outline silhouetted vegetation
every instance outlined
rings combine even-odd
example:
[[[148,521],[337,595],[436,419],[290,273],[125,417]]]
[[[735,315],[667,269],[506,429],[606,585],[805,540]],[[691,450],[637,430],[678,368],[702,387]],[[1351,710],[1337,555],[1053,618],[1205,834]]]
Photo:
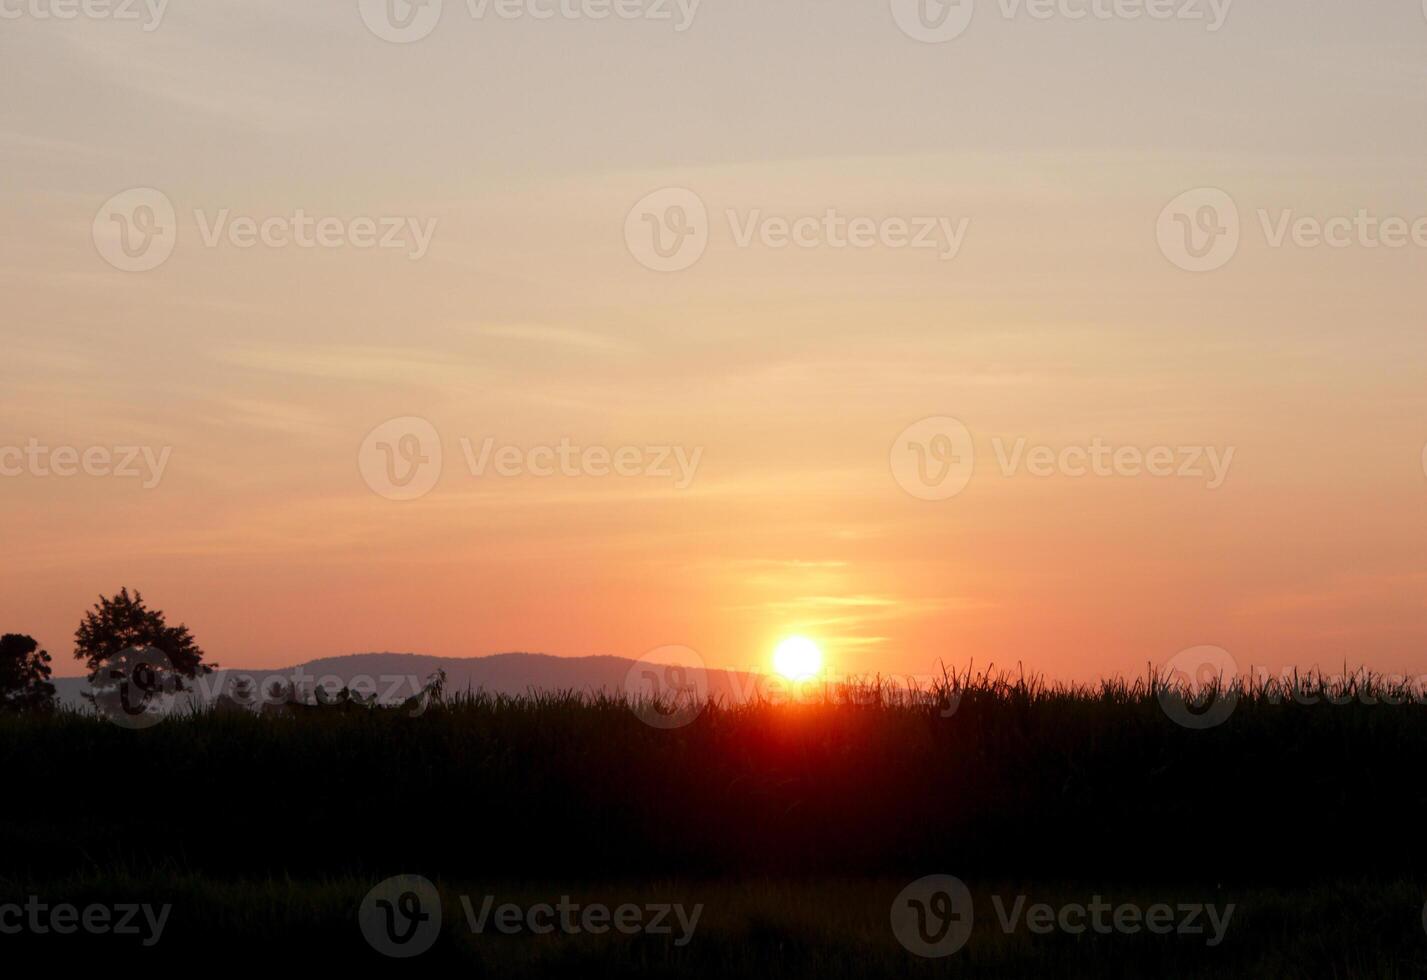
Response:
[[[876,687],[838,692],[819,703],[709,705],[686,727],[666,730],[646,725],[623,699],[554,694],[517,698],[473,694],[443,699],[424,711],[227,712],[175,718],[140,733],[71,713],[2,723],[0,762],[12,780],[53,789],[0,822],[5,853],[40,856],[48,868],[82,868],[97,849],[143,862],[180,852],[190,870],[369,873],[426,868],[449,874],[927,873],[926,869],[1099,879],[1166,875],[1205,881],[1307,881],[1332,871],[1413,870],[1424,861],[1411,848],[1366,847],[1347,855],[1322,845],[1331,840],[1408,841],[1427,816],[1427,793],[1413,774],[1427,747],[1427,708],[1411,701],[1393,706],[1390,685],[1360,677],[1346,704],[1306,703],[1312,685],[1300,682],[1294,694],[1262,686],[1240,692],[1234,713],[1218,728],[1192,731],[1169,720],[1156,680],[1066,688],[1018,678],[951,676],[941,690],[916,698]],[[107,808],[104,822],[88,819],[96,803]]]
[[[138,591],[131,596],[127,587],[111,598],[101,596],[93,609],[86,613],[76,632],[74,657],[84,662],[96,687],[104,686],[106,672],[115,668],[129,675],[134,669],[134,663],[119,663],[134,651],[156,651],[161,655],[144,658],[140,665],[144,671],[143,686],[151,693],[185,691],[185,682],[212,672],[215,666],[203,663],[204,654],[185,625],[170,628],[162,611],[149,609]]]
[[[0,638],[0,710],[19,711],[50,710],[54,705],[55,687],[49,682],[52,675],[50,655],[39,647],[38,641],[27,635],[7,634]]]
[[[1412,975],[1427,967],[1427,937],[1420,926],[1427,862],[1412,844],[1427,812],[1415,765],[1427,749],[1427,710],[1409,687],[1364,674],[1173,692],[1158,678],[1079,687],[962,673],[923,693],[872,684],[838,688],[808,703],[707,704],[687,726],[664,730],[640,720],[653,706],[605,696],[444,694],[429,684],[423,711],[383,710],[342,698],[301,710],[258,711],[233,704],[133,731],[85,711],[0,717],[0,768],[14,784],[48,787],[0,813],[0,896],[36,893],[76,900],[174,901],[176,913],[166,951],[203,952],[207,936],[281,951],[284,962],[368,963],[375,955],[355,932],[353,911],[370,885],[393,874],[422,873],[440,884],[447,903],[447,938],[420,965],[464,965],[480,975],[594,975],[607,969],[640,975],[905,976],[1057,976]],[[930,873],[956,874],[977,889],[1086,899],[1093,893],[1238,902],[1241,918],[1222,946],[1143,936],[1006,937],[978,918],[976,942],[950,962],[912,959],[888,935],[888,903],[904,883]],[[583,891],[709,902],[708,924],[687,949],[645,937],[471,937],[456,896],[493,889],[541,897]],[[1176,724],[1169,712],[1211,698],[1235,701],[1227,721],[1203,731]]]

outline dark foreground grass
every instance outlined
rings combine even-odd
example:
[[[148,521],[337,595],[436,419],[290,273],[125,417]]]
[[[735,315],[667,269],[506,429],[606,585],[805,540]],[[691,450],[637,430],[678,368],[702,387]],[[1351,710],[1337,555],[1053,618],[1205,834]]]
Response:
[[[216,713],[172,719],[144,732],[73,714],[0,718],[0,762],[9,792],[0,813],[0,888],[5,896],[39,895],[50,901],[173,901],[176,911],[164,949],[221,958],[231,946],[252,955],[359,961],[372,954],[355,930],[355,906],[378,880],[413,873],[440,883],[447,907],[445,935],[422,963],[446,960],[478,976],[610,972],[644,975],[1287,976],[1417,976],[1427,971],[1422,913],[1427,857],[1417,843],[1427,820],[1427,710],[1410,692],[1372,678],[1215,692],[1238,699],[1227,721],[1202,731],[1182,726],[1156,681],[1074,688],[984,677],[951,677],[942,689],[912,698],[873,687],[839,691],[814,703],[708,705],[685,727],[655,728],[622,699],[568,695],[452,698],[415,717],[403,712],[334,710],[279,717]],[[696,941],[679,948],[658,937],[473,936],[461,924],[460,893],[548,901],[579,892],[613,894],[610,904],[691,894],[708,907]],[[1033,901],[1236,901],[1240,909],[1222,946],[1185,936],[1000,934],[987,901],[990,893]],[[929,874],[958,875],[977,892],[976,932],[965,949],[945,961],[921,961],[895,943],[888,924],[892,899],[906,883]],[[111,951],[106,940],[70,938],[68,952]],[[45,937],[0,937],[6,949]]]
[[[77,874],[100,861],[144,867],[168,860],[194,871],[321,875],[430,868],[452,876],[689,875],[792,873],[868,875],[950,869],[973,874],[1132,879],[1141,875],[1223,882],[1313,883],[1326,874],[1427,873],[1427,856],[1411,845],[1427,824],[1427,706],[1387,703],[1380,688],[1341,704],[1307,704],[1260,689],[1245,692],[1224,724],[1196,731],[1172,722],[1152,684],[1109,684],[1092,689],[980,679],[919,703],[873,691],[812,704],[709,705],[685,728],[659,730],[619,699],[568,696],[456,698],[413,718],[400,711],[314,713],[293,717],[212,714],[175,719],[141,732],[82,716],[0,718],[0,768],[14,795],[0,814],[0,851],[13,869]]]

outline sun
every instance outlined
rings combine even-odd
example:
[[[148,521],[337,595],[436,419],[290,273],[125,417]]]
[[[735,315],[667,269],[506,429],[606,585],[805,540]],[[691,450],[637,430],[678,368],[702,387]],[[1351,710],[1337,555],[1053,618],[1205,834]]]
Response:
[[[773,655],[773,664],[776,671],[786,679],[794,681],[800,681],[819,675],[823,666],[823,655],[817,644],[808,638],[800,636],[794,636],[782,640],[777,646]]]

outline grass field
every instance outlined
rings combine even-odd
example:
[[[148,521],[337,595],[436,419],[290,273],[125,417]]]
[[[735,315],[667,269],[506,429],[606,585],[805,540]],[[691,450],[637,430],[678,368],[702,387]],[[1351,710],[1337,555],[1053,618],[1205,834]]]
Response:
[[[1427,863],[1416,843],[1427,809],[1417,765],[1427,747],[1427,709],[1372,678],[1349,690],[1300,690],[1243,689],[1228,720],[1202,731],[1173,722],[1152,682],[1073,688],[963,677],[924,700],[865,690],[812,703],[707,706],[685,727],[656,729],[619,698],[455,696],[423,713],[331,711],[282,718],[212,714],[175,718],[141,732],[75,714],[0,718],[0,762],[15,793],[0,813],[0,901],[172,903],[164,940],[139,954],[312,957],[335,963],[383,961],[363,940],[356,913],[372,886],[394,875],[424,875],[440,888],[441,938],[416,964],[447,962],[491,977],[609,971],[639,975],[908,976],[1415,976],[1427,971]],[[662,935],[471,931],[459,896],[529,907],[567,895],[586,904],[679,903],[704,910],[687,944]],[[1097,894],[1118,905],[1234,904],[1234,913],[1217,945],[1196,934],[1003,927],[997,913],[1015,903],[1088,904]],[[969,884],[976,916],[966,945],[942,960],[915,957],[900,944],[890,919],[901,889],[926,875],[953,875]],[[119,936],[0,935],[0,946],[101,958],[124,943]]]

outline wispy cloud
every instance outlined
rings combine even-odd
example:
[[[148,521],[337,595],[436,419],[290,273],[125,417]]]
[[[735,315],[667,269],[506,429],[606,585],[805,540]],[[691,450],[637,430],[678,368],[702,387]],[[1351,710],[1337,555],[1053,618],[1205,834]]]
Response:
[[[632,352],[639,349],[636,345],[616,338],[586,330],[537,324],[490,324],[471,328],[473,333],[490,338],[524,341],[536,344],[611,352]]]

